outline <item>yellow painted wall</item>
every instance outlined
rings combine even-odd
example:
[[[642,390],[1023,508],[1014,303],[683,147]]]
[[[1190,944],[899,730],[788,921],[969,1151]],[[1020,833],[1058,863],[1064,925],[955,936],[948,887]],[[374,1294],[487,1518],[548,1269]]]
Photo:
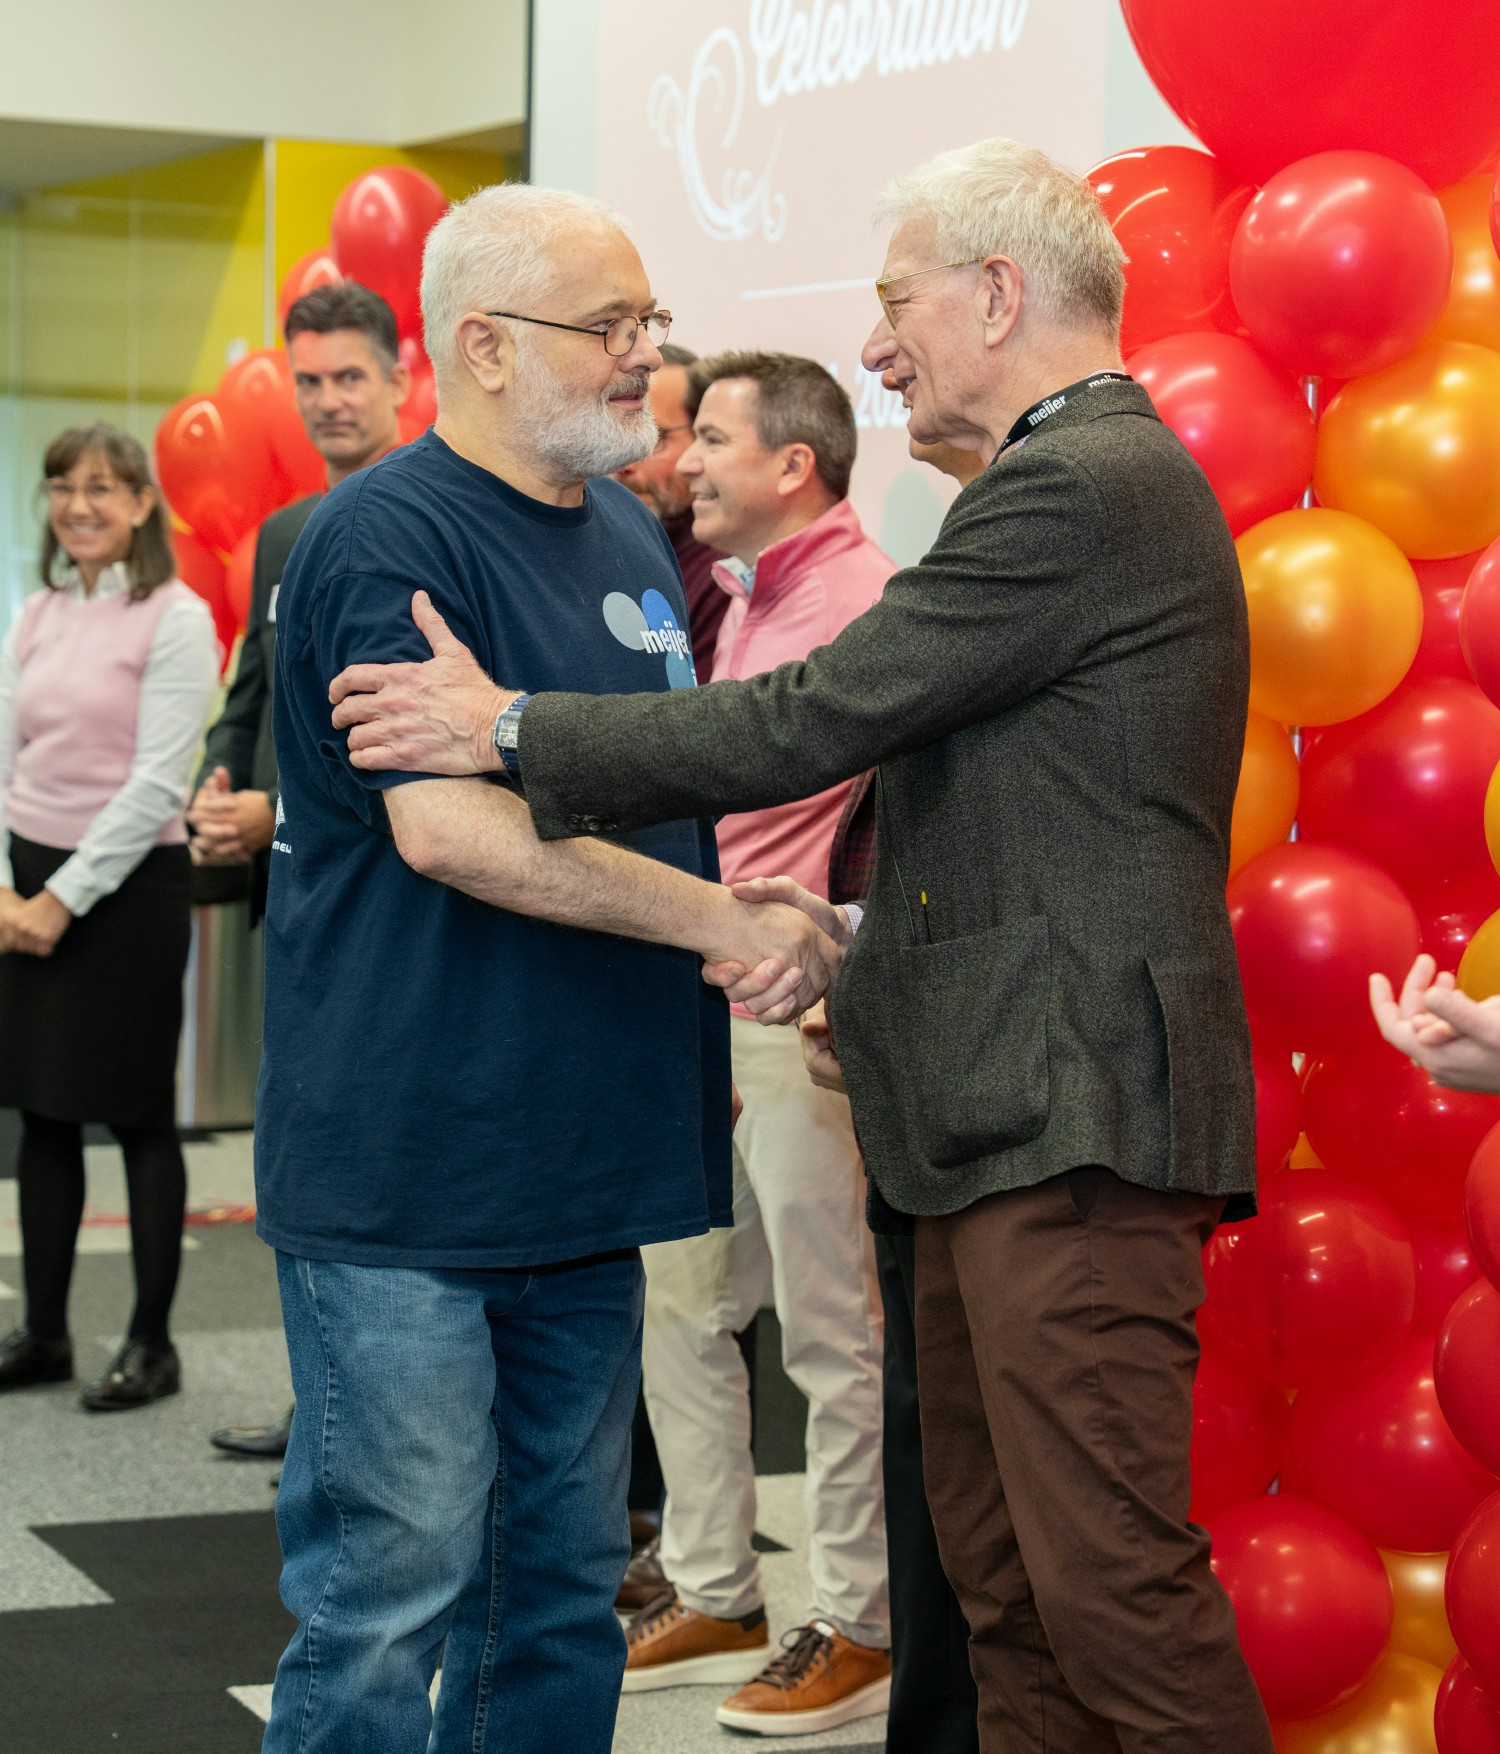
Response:
[[[30,193],[20,198],[16,214],[18,391],[22,396],[157,403],[213,388],[232,353],[260,343],[263,329],[265,204],[261,145],[253,143],[139,171]]]
[[[298,140],[279,140],[275,148],[275,270],[277,287],[297,259],[327,242],[332,211],[340,192],[353,178],[381,165],[402,164],[417,168],[433,178],[451,199],[460,199],[483,186],[520,175],[519,159],[495,153],[419,148],[410,149]]]

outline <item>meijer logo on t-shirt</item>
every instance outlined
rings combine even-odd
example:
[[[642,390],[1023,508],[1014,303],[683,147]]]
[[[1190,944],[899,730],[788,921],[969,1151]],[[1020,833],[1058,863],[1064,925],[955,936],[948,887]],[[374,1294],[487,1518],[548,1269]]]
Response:
[[[602,607],[605,622],[613,636],[628,649],[665,657],[668,685],[674,688],[694,687],[696,681],[689,634],[680,627],[671,604],[658,590],[647,589],[639,603],[622,592],[611,592],[604,600]]]

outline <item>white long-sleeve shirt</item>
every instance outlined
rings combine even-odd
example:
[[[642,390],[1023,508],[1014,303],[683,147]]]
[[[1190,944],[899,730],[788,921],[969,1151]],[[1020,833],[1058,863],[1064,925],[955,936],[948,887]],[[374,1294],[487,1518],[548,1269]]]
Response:
[[[76,916],[87,913],[100,899],[116,890],[158,842],[164,829],[185,807],[195,760],[219,680],[219,647],[211,615],[202,599],[181,593],[164,609],[152,637],[139,691],[134,748],[127,778],[91,819],[76,848],[45,885]],[[20,746],[17,705],[22,670],[19,619],[0,645],[0,887],[14,887],[8,853],[10,828],[7,803]],[[94,600],[127,593],[130,583],[123,564],[103,571],[92,594]],[[61,587],[77,602],[89,597],[75,572]]]

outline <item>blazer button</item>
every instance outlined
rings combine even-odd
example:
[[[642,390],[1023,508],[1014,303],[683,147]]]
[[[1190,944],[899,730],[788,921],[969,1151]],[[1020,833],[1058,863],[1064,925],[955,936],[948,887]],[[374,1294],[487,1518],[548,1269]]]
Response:
[[[613,833],[618,832],[619,828],[618,822],[611,820],[600,823],[600,831],[606,833]]]
[[[598,832],[601,826],[600,821],[597,817],[590,815],[582,818],[581,825],[586,832],[593,833]]]

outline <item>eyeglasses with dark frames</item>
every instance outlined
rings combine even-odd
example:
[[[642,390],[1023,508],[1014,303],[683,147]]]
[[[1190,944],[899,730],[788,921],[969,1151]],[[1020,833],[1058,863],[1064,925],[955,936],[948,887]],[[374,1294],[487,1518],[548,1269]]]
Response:
[[[603,342],[606,353],[612,357],[623,357],[632,350],[639,330],[644,327],[652,344],[659,347],[667,340],[673,318],[669,311],[658,310],[643,318],[624,316],[616,318],[601,326],[582,326],[505,311],[488,311],[487,315],[599,337]]]

